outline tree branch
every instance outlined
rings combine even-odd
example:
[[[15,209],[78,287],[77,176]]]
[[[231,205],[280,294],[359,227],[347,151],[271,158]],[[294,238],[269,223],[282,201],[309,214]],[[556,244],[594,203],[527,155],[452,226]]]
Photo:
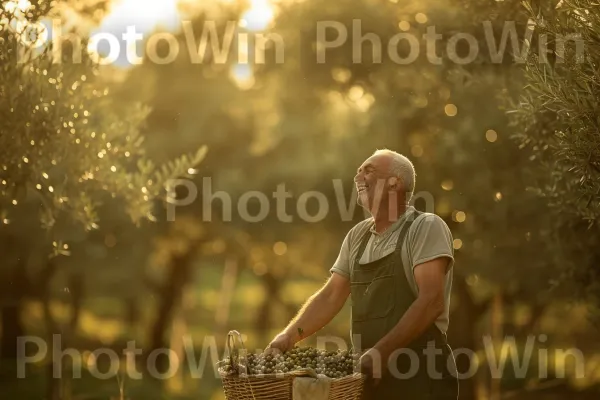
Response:
[[[532,306],[532,313],[528,323],[518,329],[518,335],[521,336],[526,334],[534,329],[536,325],[539,321],[547,308],[547,305],[540,304],[536,304]]]

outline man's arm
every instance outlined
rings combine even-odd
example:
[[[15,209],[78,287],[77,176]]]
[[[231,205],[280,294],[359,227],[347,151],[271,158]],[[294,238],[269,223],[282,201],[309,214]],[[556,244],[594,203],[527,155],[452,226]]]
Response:
[[[417,265],[414,270],[415,279],[418,287],[418,295],[416,299],[393,329],[374,346],[375,350],[379,351],[384,362],[394,350],[405,347],[422,334],[427,328],[433,324],[436,320],[444,311],[444,293],[446,269],[450,260],[448,257],[440,257],[424,263]]]
[[[350,284],[349,279],[337,273],[333,273],[324,286],[309,298],[299,311],[297,315],[280,334],[267,346],[281,349],[279,344],[288,341],[287,345],[283,345],[283,347],[288,347],[292,346],[299,341],[313,334],[322,328],[333,319],[342,308],[350,293]],[[278,340],[283,335],[287,337],[283,340]]]

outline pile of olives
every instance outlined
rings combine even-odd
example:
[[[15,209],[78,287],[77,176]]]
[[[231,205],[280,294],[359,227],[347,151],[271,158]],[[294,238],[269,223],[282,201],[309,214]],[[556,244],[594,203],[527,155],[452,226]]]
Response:
[[[251,353],[247,354],[247,373],[251,375],[277,374],[309,368],[314,370],[318,374],[322,374],[331,378],[339,378],[353,374],[355,367],[360,355],[352,351],[341,350],[333,351],[320,350],[308,347],[304,348],[294,347],[294,348],[281,354],[271,354],[265,355],[264,353],[256,354]],[[227,372],[233,372],[226,358],[224,370]]]

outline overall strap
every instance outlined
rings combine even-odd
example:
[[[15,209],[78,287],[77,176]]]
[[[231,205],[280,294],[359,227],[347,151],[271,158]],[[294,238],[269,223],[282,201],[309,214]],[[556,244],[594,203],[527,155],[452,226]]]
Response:
[[[399,254],[401,253],[403,245],[405,244],[405,240],[408,232],[413,223],[423,212],[415,210],[413,214],[408,216],[408,220],[404,223],[398,236],[395,251]]]
[[[367,228],[361,239],[361,242],[359,246],[355,261],[355,264],[358,265],[362,255],[363,254],[365,250],[371,235],[370,228]]]

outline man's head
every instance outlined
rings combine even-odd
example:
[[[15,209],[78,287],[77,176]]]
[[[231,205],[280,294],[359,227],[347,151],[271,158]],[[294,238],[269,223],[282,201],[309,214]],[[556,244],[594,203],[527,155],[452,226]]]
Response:
[[[415,171],[412,162],[404,156],[391,150],[384,149],[378,150],[360,166],[354,179],[358,193],[358,204],[370,211],[373,215],[381,206],[386,207],[392,202],[397,203],[408,204],[413,194],[415,185]]]

